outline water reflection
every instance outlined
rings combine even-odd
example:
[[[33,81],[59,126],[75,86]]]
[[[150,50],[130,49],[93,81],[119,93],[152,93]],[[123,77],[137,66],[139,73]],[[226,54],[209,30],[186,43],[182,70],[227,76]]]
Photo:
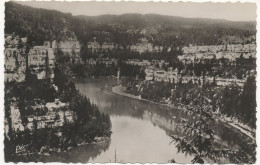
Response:
[[[193,157],[182,153],[177,153],[177,149],[173,145],[169,145],[171,141],[169,134],[181,136],[184,136],[183,130],[177,126],[181,117],[186,117],[181,110],[176,109],[172,109],[162,106],[138,100],[125,97],[112,93],[111,88],[116,84],[116,80],[100,79],[93,79],[89,80],[81,80],[76,82],[76,86],[79,91],[90,99],[91,102],[95,103],[102,112],[110,115],[112,124],[112,130],[111,143],[103,148],[99,146],[87,145],[83,150],[79,147],[67,152],[65,161],[78,162],[115,162],[115,155],[120,163],[135,162],[144,163],[148,162],[165,163],[172,159],[179,163],[189,163]],[[225,126],[221,123],[211,123],[217,136],[218,142],[230,147],[237,144],[239,133]],[[227,162],[226,159],[219,161],[219,163]],[[65,155],[62,155],[58,158],[61,158]],[[209,159],[208,162],[212,162]]]
[[[171,132],[171,133],[180,135],[182,131],[176,131],[176,123],[179,123],[181,118],[187,118],[183,111],[142,101],[121,96],[112,93],[110,88],[118,83],[114,80],[103,79],[92,79],[90,80],[81,80],[76,83],[76,85],[80,92],[90,98],[90,100],[98,106],[101,111],[110,115],[121,116],[129,116],[146,120],[149,120],[155,124],[159,126],[165,130]],[[222,143],[228,146],[233,146],[239,142],[239,137],[245,135],[241,135],[238,130],[233,129],[229,127],[221,122],[214,122],[210,125],[214,130],[215,134],[217,135],[217,139],[221,139]]]
[[[171,140],[162,130],[162,129],[148,121],[140,119],[127,116],[112,116],[111,118],[113,127],[112,129],[113,133],[111,139],[111,143],[110,147],[106,152],[102,152],[93,162],[114,162],[115,152],[116,151],[117,162],[125,163],[128,162],[136,162],[143,163],[150,162],[165,163],[174,157],[176,161],[181,162],[185,162],[190,161],[190,157],[183,154],[177,154],[176,148],[169,146]]]
[[[57,153],[50,156],[44,158],[43,162],[58,162],[71,163],[69,162],[76,163],[85,163],[90,162],[93,160],[103,152],[107,150],[109,147],[111,142],[110,140],[106,140],[108,141],[100,142],[95,144],[91,144],[79,146],[75,148],[73,148],[65,152]]]

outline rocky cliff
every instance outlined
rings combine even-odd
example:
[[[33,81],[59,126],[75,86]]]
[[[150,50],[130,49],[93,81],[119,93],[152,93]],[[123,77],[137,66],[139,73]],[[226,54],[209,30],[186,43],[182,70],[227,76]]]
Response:
[[[53,79],[54,77],[55,59],[54,53],[52,48],[48,48],[44,46],[36,46],[31,49],[30,50],[28,54],[28,70],[29,70],[31,74],[33,74],[37,76],[37,79]]]
[[[21,82],[25,81],[26,67],[26,58],[25,49],[21,48],[22,49],[14,48],[6,48],[4,52],[5,56],[5,66],[4,64],[5,72],[5,82],[15,81],[17,82]]]
[[[26,74],[30,73],[31,74],[36,75],[37,79],[41,80],[42,79],[54,79],[55,56],[54,54],[55,48],[51,48],[47,46],[35,46],[32,48],[28,48],[27,42],[27,38],[21,38],[18,36],[12,35],[8,35],[10,36],[6,36],[5,43],[5,49],[4,53],[5,57],[5,82],[24,82],[26,78]]]

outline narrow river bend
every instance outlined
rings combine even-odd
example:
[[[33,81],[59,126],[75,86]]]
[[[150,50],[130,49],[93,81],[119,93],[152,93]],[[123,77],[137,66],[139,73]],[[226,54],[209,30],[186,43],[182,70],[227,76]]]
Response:
[[[182,130],[176,126],[181,117],[185,117],[181,110],[173,109],[151,103],[114,94],[111,89],[116,84],[116,80],[106,79],[90,79],[86,80],[76,80],[76,87],[80,92],[88,97],[92,103],[96,104],[101,112],[109,114],[112,122],[112,133],[110,141],[103,142],[96,144],[91,144],[74,148],[63,153],[59,153],[49,157],[47,161],[78,162],[84,163],[89,162],[96,163],[115,162],[125,163],[129,162],[136,163],[166,163],[172,159],[173,159],[178,163],[189,163],[193,159],[192,155],[177,152],[174,143],[170,144],[172,141],[168,134],[183,136],[184,135]],[[220,123],[215,123],[213,126],[217,141],[223,145],[232,146],[238,142],[238,138],[239,133],[235,130],[227,127]],[[220,163],[228,163],[227,159],[222,159],[217,162]],[[209,163],[213,161],[208,160]]]

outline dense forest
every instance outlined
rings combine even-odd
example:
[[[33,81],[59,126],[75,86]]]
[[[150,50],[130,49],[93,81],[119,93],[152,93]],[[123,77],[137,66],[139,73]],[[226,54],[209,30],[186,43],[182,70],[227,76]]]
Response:
[[[211,83],[207,83],[203,86],[204,92],[205,97],[209,100],[212,112],[217,111],[228,116],[237,118],[240,122],[248,124],[251,128],[256,128],[256,115],[255,117],[256,109],[256,82],[254,76],[249,76],[242,90],[236,85],[231,85],[224,87],[218,87]],[[155,102],[162,103],[168,103],[164,100],[168,99],[172,105],[176,105],[181,104],[186,105],[190,105],[193,100],[197,97],[197,90],[200,86],[192,83],[184,84],[180,83],[174,84],[160,82],[142,81],[131,78],[123,79],[122,84],[127,87],[126,92],[135,95],[141,95],[142,98]]]
[[[128,45],[136,42],[141,37],[146,37],[151,42],[155,44],[167,46],[179,46],[191,44],[204,45],[219,44],[231,42],[227,39],[227,36],[241,38],[245,38],[254,35],[256,32],[256,22],[234,22],[225,20],[203,19],[199,18],[193,19],[179,17],[158,15],[154,14],[148,14],[144,15],[138,14],[111,15],[93,16],[73,16],[68,13],[64,13],[56,11],[43,9],[38,9],[25,6],[12,2],[5,2],[6,9],[5,12],[6,19],[5,26],[5,34],[9,34],[14,32],[22,36],[28,36],[29,40],[36,42],[31,44],[41,45],[44,40],[53,40],[58,38],[59,31],[63,30],[65,27],[75,32],[76,35],[82,44],[91,41],[95,36],[98,42],[103,43],[108,38],[115,43],[123,45]],[[151,29],[149,33],[144,34],[140,34],[140,31],[145,28]]]

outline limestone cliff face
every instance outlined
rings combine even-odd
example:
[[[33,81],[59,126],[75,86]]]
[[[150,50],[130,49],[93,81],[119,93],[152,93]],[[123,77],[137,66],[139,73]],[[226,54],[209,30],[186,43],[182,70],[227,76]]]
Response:
[[[54,77],[55,58],[54,53],[54,48],[50,48],[46,46],[34,46],[34,47],[30,49],[28,53],[26,53],[26,46],[24,45],[18,44],[18,42],[15,42],[21,40],[17,37],[13,37],[13,39],[12,40],[10,37],[6,38],[6,42],[5,49],[4,53],[5,57],[5,82],[24,82],[26,77],[27,72],[37,76],[37,79],[51,79],[51,81]]]
[[[65,29],[59,33],[59,36],[57,40],[50,41],[46,41],[44,42],[44,46],[48,48],[52,48],[54,52],[55,53],[58,49],[63,52],[63,54],[68,56],[73,60],[76,62],[81,62],[80,53],[81,46],[79,41],[78,41],[76,36],[74,32],[70,31]]]
[[[14,34],[5,34],[5,48],[4,52],[5,58],[4,71],[5,75],[4,77],[6,82],[14,81],[19,82],[25,81],[26,65],[26,55],[25,50],[26,50],[25,46],[27,41],[27,38],[21,38],[17,36]]]
[[[4,64],[5,72],[5,82],[10,82],[12,81],[21,82],[25,81],[26,67],[26,58],[25,49],[11,48],[6,48],[4,52],[5,56],[5,66]]]
[[[60,32],[59,37],[59,42],[57,44],[57,48],[58,48],[65,52],[72,53],[72,51],[76,51],[74,52],[79,53],[80,49],[80,44],[74,32],[72,31],[66,30],[64,30]]]
[[[62,41],[58,43],[57,48],[58,48],[64,52],[65,53],[67,52],[71,54],[73,53],[73,51],[78,54],[80,51],[80,45],[78,41]]]
[[[70,56],[72,60],[76,60],[76,62],[80,62],[81,61],[80,56],[80,50],[81,46],[79,41],[78,41],[76,36],[74,32],[64,29],[66,30],[61,31],[59,37],[59,42],[57,42],[57,49],[61,50],[63,53]]]
[[[19,38],[18,36],[10,35],[6,37],[5,42],[5,82],[9,82],[13,81],[17,82],[21,82],[25,81],[26,76],[27,72],[37,76],[37,79],[41,80],[42,79],[53,79],[54,77],[55,57],[55,53],[57,49],[61,50],[65,54],[70,56],[73,62],[81,62],[80,53],[80,44],[75,35],[73,31],[65,30],[61,31],[58,39],[59,41],[53,40],[55,41],[46,41],[43,46],[35,46],[30,49],[28,53],[25,52],[26,48],[27,40],[26,38]]]
[[[48,48],[44,46],[36,46],[31,49],[30,50],[28,54],[28,68],[31,74],[33,74],[37,76],[37,79],[52,79],[54,78],[54,74],[55,58],[54,53],[52,48]]]

